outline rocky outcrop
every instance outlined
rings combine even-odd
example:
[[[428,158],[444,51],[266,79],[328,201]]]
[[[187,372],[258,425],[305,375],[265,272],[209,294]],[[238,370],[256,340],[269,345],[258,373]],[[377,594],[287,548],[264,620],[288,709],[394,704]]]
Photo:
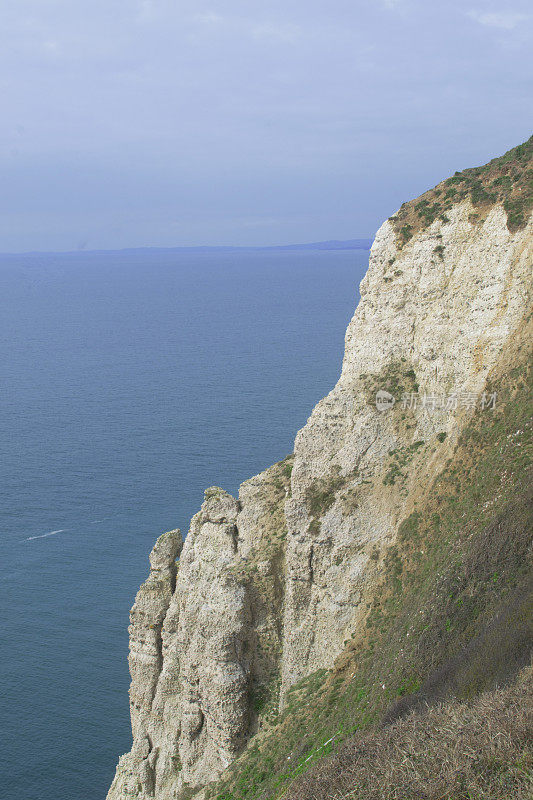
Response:
[[[217,486],[206,491],[201,511],[194,517],[176,570],[175,558],[181,548],[178,530],[161,536],[152,551],[150,576],[139,592],[131,612],[130,657],[133,746],[131,752],[121,758],[108,798],[177,798],[184,787],[199,786],[219,775],[233,760],[259,725],[260,712],[278,696],[282,629],[282,576],[286,533],[283,506],[288,491],[292,461],[290,457],[242,485],[238,501]]]
[[[180,530],[174,530],[161,535],[154,546],[150,555],[150,572],[147,580],[140,588],[130,613],[130,650],[128,662],[131,676],[130,695],[130,706],[133,746],[131,753],[121,758],[110,794],[121,797],[134,796],[141,791],[153,794],[155,785],[154,772],[156,753],[153,748],[151,735],[154,725],[154,702],[162,669],[163,661],[162,626],[175,590],[177,570],[176,559],[183,548]]]
[[[401,211],[406,220],[423,213],[423,225],[398,230],[396,216],[382,225],[372,247],[368,272],[361,285],[361,301],[349,326],[341,378],[331,393],[317,405],[305,427],[297,435],[294,455],[243,484],[237,500],[219,488],[207,490],[201,511],[193,518],[176,573],[175,560],[181,541],[176,531],[160,537],[151,555],[151,573],[138,595],[131,613],[130,654],[133,748],[121,761],[107,800],[183,798],[218,777],[268,720],[294,683],[318,669],[328,669],[365,618],[387,548],[394,542],[398,527],[452,453],[464,426],[476,408],[487,414],[497,399],[484,391],[487,375],[531,307],[532,220],[510,223],[509,210],[484,190],[482,214],[467,191],[443,213],[428,215],[426,202]]]

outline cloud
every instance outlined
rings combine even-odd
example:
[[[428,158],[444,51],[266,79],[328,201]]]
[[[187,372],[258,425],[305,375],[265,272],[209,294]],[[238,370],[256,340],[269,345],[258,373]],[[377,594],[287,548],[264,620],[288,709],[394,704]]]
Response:
[[[221,15],[211,11],[206,11],[206,12],[195,14],[193,18],[193,21],[206,25],[219,25],[225,20]]]
[[[507,30],[513,30],[519,23],[529,19],[529,15],[510,11],[496,12],[483,12],[476,10],[470,10],[467,14],[472,19],[482,25]]]
[[[261,24],[251,28],[252,37],[258,40],[285,43],[295,43],[300,37],[301,31],[297,26],[285,25]]]

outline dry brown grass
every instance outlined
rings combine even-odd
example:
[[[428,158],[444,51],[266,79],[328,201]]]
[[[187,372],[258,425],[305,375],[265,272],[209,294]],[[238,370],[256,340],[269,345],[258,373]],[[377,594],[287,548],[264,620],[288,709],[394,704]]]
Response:
[[[283,800],[512,800],[530,800],[533,796],[533,669],[529,666],[511,687],[484,694],[471,704],[454,702],[433,707],[422,714],[412,714],[373,734],[359,735],[346,742],[334,756],[317,764],[314,769],[291,786]]]

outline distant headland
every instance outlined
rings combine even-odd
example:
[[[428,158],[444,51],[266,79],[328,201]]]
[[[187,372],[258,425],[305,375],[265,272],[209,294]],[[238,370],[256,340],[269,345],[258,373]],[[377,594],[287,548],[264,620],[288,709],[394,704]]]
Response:
[[[54,252],[50,251],[34,251],[23,253],[0,253],[0,258],[7,256],[40,255],[44,256],[73,255],[81,253],[90,254],[103,254],[107,253],[122,254],[133,254],[151,252],[165,253],[206,252],[259,251],[306,250],[370,250],[373,238],[360,238],[345,240],[330,240],[308,243],[261,246],[189,246],[167,247],[147,246],[132,248],[108,249],[91,249],[79,248],[75,250]]]

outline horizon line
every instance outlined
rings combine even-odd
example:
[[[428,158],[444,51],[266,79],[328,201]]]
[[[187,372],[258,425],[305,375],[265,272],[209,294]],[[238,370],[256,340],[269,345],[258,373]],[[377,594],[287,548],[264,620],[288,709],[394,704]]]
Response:
[[[325,250],[339,250],[343,249],[354,250],[370,250],[374,237],[362,237],[348,240],[332,239],[312,242],[277,245],[192,245],[170,246],[145,245],[136,247],[87,249],[80,247],[74,250],[60,250],[6,251],[0,252],[0,257],[12,256],[61,255],[97,254],[120,253],[132,253],[144,251],[158,251],[162,252],[187,251],[234,251],[249,250],[253,251],[274,250],[308,249]]]

